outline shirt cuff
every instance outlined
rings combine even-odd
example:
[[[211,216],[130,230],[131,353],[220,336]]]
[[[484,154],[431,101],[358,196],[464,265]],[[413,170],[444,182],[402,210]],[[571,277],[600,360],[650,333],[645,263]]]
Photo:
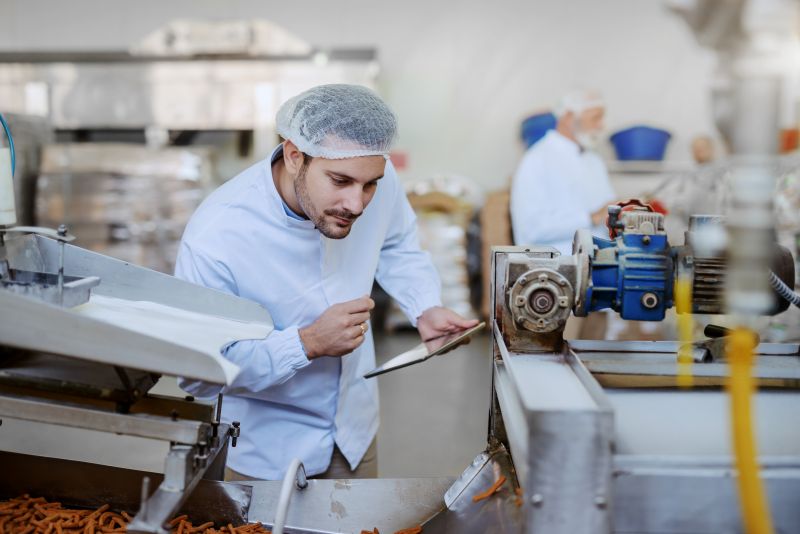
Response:
[[[275,331],[265,339],[271,345],[270,349],[273,354],[280,355],[280,365],[290,372],[293,372],[305,367],[311,363],[305,352],[304,348],[299,335],[299,329],[293,326],[280,331]]]
[[[179,377],[177,380],[178,387],[187,393],[201,400],[216,400],[219,393],[223,392],[224,386],[216,384],[212,384],[200,381]]]
[[[406,301],[401,303],[401,307],[409,320],[412,326],[416,328],[417,324],[417,319],[421,316],[423,312],[430,308],[438,306],[442,306],[441,295],[439,291],[434,290],[428,291],[416,291],[410,292]]]

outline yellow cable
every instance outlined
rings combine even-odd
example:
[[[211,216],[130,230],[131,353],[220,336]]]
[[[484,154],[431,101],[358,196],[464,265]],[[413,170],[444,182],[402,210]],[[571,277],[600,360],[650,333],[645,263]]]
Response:
[[[679,388],[691,388],[693,384],[692,365],[693,361],[692,348],[693,337],[692,298],[692,283],[690,277],[680,276],[676,278],[674,290],[679,336],[679,342],[677,384]]]
[[[773,530],[771,519],[763,485],[759,475],[756,444],[751,412],[754,383],[751,373],[756,343],[756,338],[753,332],[744,328],[737,328],[730,334],[727,344],[728,361],[730,368],[730,379],[728,385],[731,402],[731,423],[735,464],[738,471],[738,481],[740,502],[746,534],[771,534]]]

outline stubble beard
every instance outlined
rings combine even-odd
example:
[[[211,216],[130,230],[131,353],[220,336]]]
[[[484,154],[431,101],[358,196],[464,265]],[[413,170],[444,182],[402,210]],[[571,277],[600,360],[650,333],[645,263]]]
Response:
[[[308,165],[304,164],[298,173],[294,181],[294,188],[296,197],[300,206],[305,214],[314,224],[316,229],[326,237],[332,239],[341,239],[348,236],[352,227],[352,224],[346,228],[338,227],[328,222],[325,217],[325,213],[319,213],[315,208],[308,192],[307,177],[307,173]]]

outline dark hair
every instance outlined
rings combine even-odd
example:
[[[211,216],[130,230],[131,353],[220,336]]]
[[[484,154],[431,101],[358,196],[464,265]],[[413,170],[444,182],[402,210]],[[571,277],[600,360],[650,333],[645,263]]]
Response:
[[[305,153],[301,153],[303,154],[303,162],[300,171],[300,175],[305,175],[309,166],[311,162],[314,158]]]

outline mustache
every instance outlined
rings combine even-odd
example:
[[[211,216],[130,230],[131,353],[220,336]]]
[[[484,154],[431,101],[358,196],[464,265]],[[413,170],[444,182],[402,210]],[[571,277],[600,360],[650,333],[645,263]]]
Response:
[[[347,210],[335,210],[331,209],[324,211],[325,215],[333,216],[352,221],[356,220],[361,214],[356,214]]]

